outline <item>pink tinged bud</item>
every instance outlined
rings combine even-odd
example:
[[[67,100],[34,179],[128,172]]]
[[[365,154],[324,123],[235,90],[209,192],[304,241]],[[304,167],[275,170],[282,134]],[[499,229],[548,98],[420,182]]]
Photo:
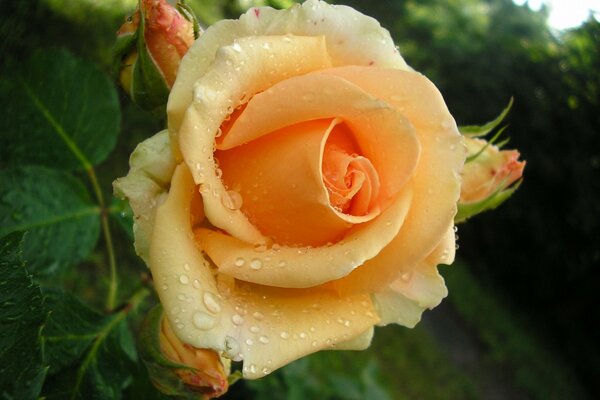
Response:
[[[196,38],[199,34],[199,28],[195,19],[189,8],[182,4],[177,5],[183,14],[165,0],[139,0],[138,7],[135,12],[120,28],[117,33],[117,41],[115,46],[116,56],[120,64],[119,80],[123,88],[132,98],[135,103],[146,109],[153,109],[165,105],[170,90],[176,78],[179,65],[183,57]]]
[[[526,163],[523,161],[519,161],[520,153],[516,150],[501,150],[494,145],[490,144],[486,146],[487,142],[484,139],[468,138],[464,138],[468,153],[468,157],[477,155],[472,161],[466,163],[463,172],[460,200],[461,203],[470,203],[480,201],[485,199],[497,191],[501,191],[507,188],[522,177],[523,171]],[[478,155],[477,154],[485,147],[485,149]]]
[[[144,35],[147,47],[153,59],[164,76],[169,88],[171,88],[175,80],[178,68],[181,60],[194,41],[194,32],[193,23],[187,20],[172,6],[165,0],[143,0],[142,5],[145,10],[145,30]]]
[[[235,381],[235,376],[229,376],[229,370],[230,364],[229,360],[223,359],[213,350],[196,348],[181,341],[176,335],[167,319],[163,317],[162,307],[156,306],[146,317],[142,326],[139,339],[140,353],[149,373],[152,382],[157,389],[168,395],[189,399],[209,399],[218,397],[227,392],[230,384]]]

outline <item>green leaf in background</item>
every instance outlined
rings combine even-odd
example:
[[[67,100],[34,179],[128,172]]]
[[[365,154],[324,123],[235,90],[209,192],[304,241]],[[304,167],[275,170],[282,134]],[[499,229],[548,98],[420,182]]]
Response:
[[[82,184],[70,174],[37,166],[28,166],[7,169],[0,172],[0,236],[17,231],[28,231],[23,246],[23,256],[32,272],[37,276],[46,277],[60,275],[66,268],[83,260],[94,247],[98,239],[100,224],[99,217],[100,209],[90,201],[89,196]]]
[[[85,305],[77,298],[67,292],[48,292],[47,305],[51,312],[45,333],[46,353],[50,366],[49,376],[42,393],[49,399],[104,399],[111,400],[121,398],[123,390],[131,383],[131,371],[135,369],[134,364],[138,360],[132,335],[125,319],[129,311],[134,310],[149,293],[145,290],[141,290],[134,295],[128,305],[112,315],[103,315]]]
[[[0,82],[0,157],[4,162],[20,164],[39,164],[64,169],[87,169],[103,161],[114,148],[120,124],[120,110],[115,87],[104,74],[93,65],[78,59],[63,50],[41,50],[35,52],[28,60],[19,65],[15,65]]]
[[[42,295],[39,287],[33,283],[20,256],[23,234],[19,232],[11,234],[0,239],[0,398],[5,399],[25,400],[38,398],[47,369],[43,364],[43,347],[40,337],[40,332],[46,319]]]

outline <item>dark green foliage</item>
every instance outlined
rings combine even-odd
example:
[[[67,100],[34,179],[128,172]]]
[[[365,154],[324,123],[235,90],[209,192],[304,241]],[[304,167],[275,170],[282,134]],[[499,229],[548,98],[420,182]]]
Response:
[[[25,400],[38,398],[47,370],[43,361],[43,345],[40,334],[47,315],[39,286],[34,284],[21,259],[21,245],[23,234],[17,232],[0,239],[0,397],[4,399]]]
[[[37,166],[29,166],[7,169],[0,172],[0,236],[16,231],[28,231],[23,247],[24,251],[24,258],[37,278],[59,275],[68,267],[77,264],[87,257],[97,242],[100,225],[99,220],[100,208],[92,203],[84,186],[70,174]]]
[[[103,161],[114,148],[120,123],[120,111],[114,86],[96,67],[75,58],[63,50],[50,51],[35,51],[29,60],[14,64],[0,83],[0,155],[4,163],[37,164],[64,169],[86,169]]]

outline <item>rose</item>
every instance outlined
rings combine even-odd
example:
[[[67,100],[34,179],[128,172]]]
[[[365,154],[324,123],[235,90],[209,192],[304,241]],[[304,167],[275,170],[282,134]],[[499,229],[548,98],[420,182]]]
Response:
[[[448,292],[435,266],[454,260],[453,224],[465,151],[455,123],[435,85],[406,65],[387,32],[375,21],[346,6],[331,6],[317,0],[283,11],[255,7],[236,21],[222,21],[209,28],[183,59],[168,102],[169,132],[163,132],[141,144],[132,155],[130,173],[115,183],[117,194],[128,197],[135,214],[135,243],[138,254],[149,264],[164,310],[178,338],[194,347],[214,349],[232,360],[243,361],[245,378],[258,378],[299,357],[323,349],[362,349],[369,345],[374,326],[395,323],[413,327],[424,309],[435,307]]]

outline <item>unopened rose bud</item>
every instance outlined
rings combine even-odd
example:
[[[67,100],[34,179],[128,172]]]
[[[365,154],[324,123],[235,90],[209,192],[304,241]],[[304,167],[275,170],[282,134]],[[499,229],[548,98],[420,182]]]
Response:
[[[218,353],[209,349],[200,349],[184,343],[176,336],[167,319],[162,316],[162,307],[157,307],[151,311],[145,319],[140,337],[142,358],[146,364],[153,383],[163,393],[187,398],[206,399],[216,398],[227,392],[229,385],[228,381],[230,362],[220,357]]]
[[[175,8],[165,0],[139,0],[138,7],[135,12],[120,28],[117,33],[116,54],[120,63],[119,81],[124,90],[131,96],[134,102],[146,109],[154,109],[165,104],[170,90],[175,80],[180,61],[199,34],[199,28],[191,10],[181,2]]]
[[[467,149],[467,161],[463,170],[457,222],[461,221],[481,212],[495,208],[511,196],[518,185],[512,185],[522,177],[526,161],[519,161],[520,153],[516,150],[502,150],[498,147],[482,139],[465,137],[464,142]]]

